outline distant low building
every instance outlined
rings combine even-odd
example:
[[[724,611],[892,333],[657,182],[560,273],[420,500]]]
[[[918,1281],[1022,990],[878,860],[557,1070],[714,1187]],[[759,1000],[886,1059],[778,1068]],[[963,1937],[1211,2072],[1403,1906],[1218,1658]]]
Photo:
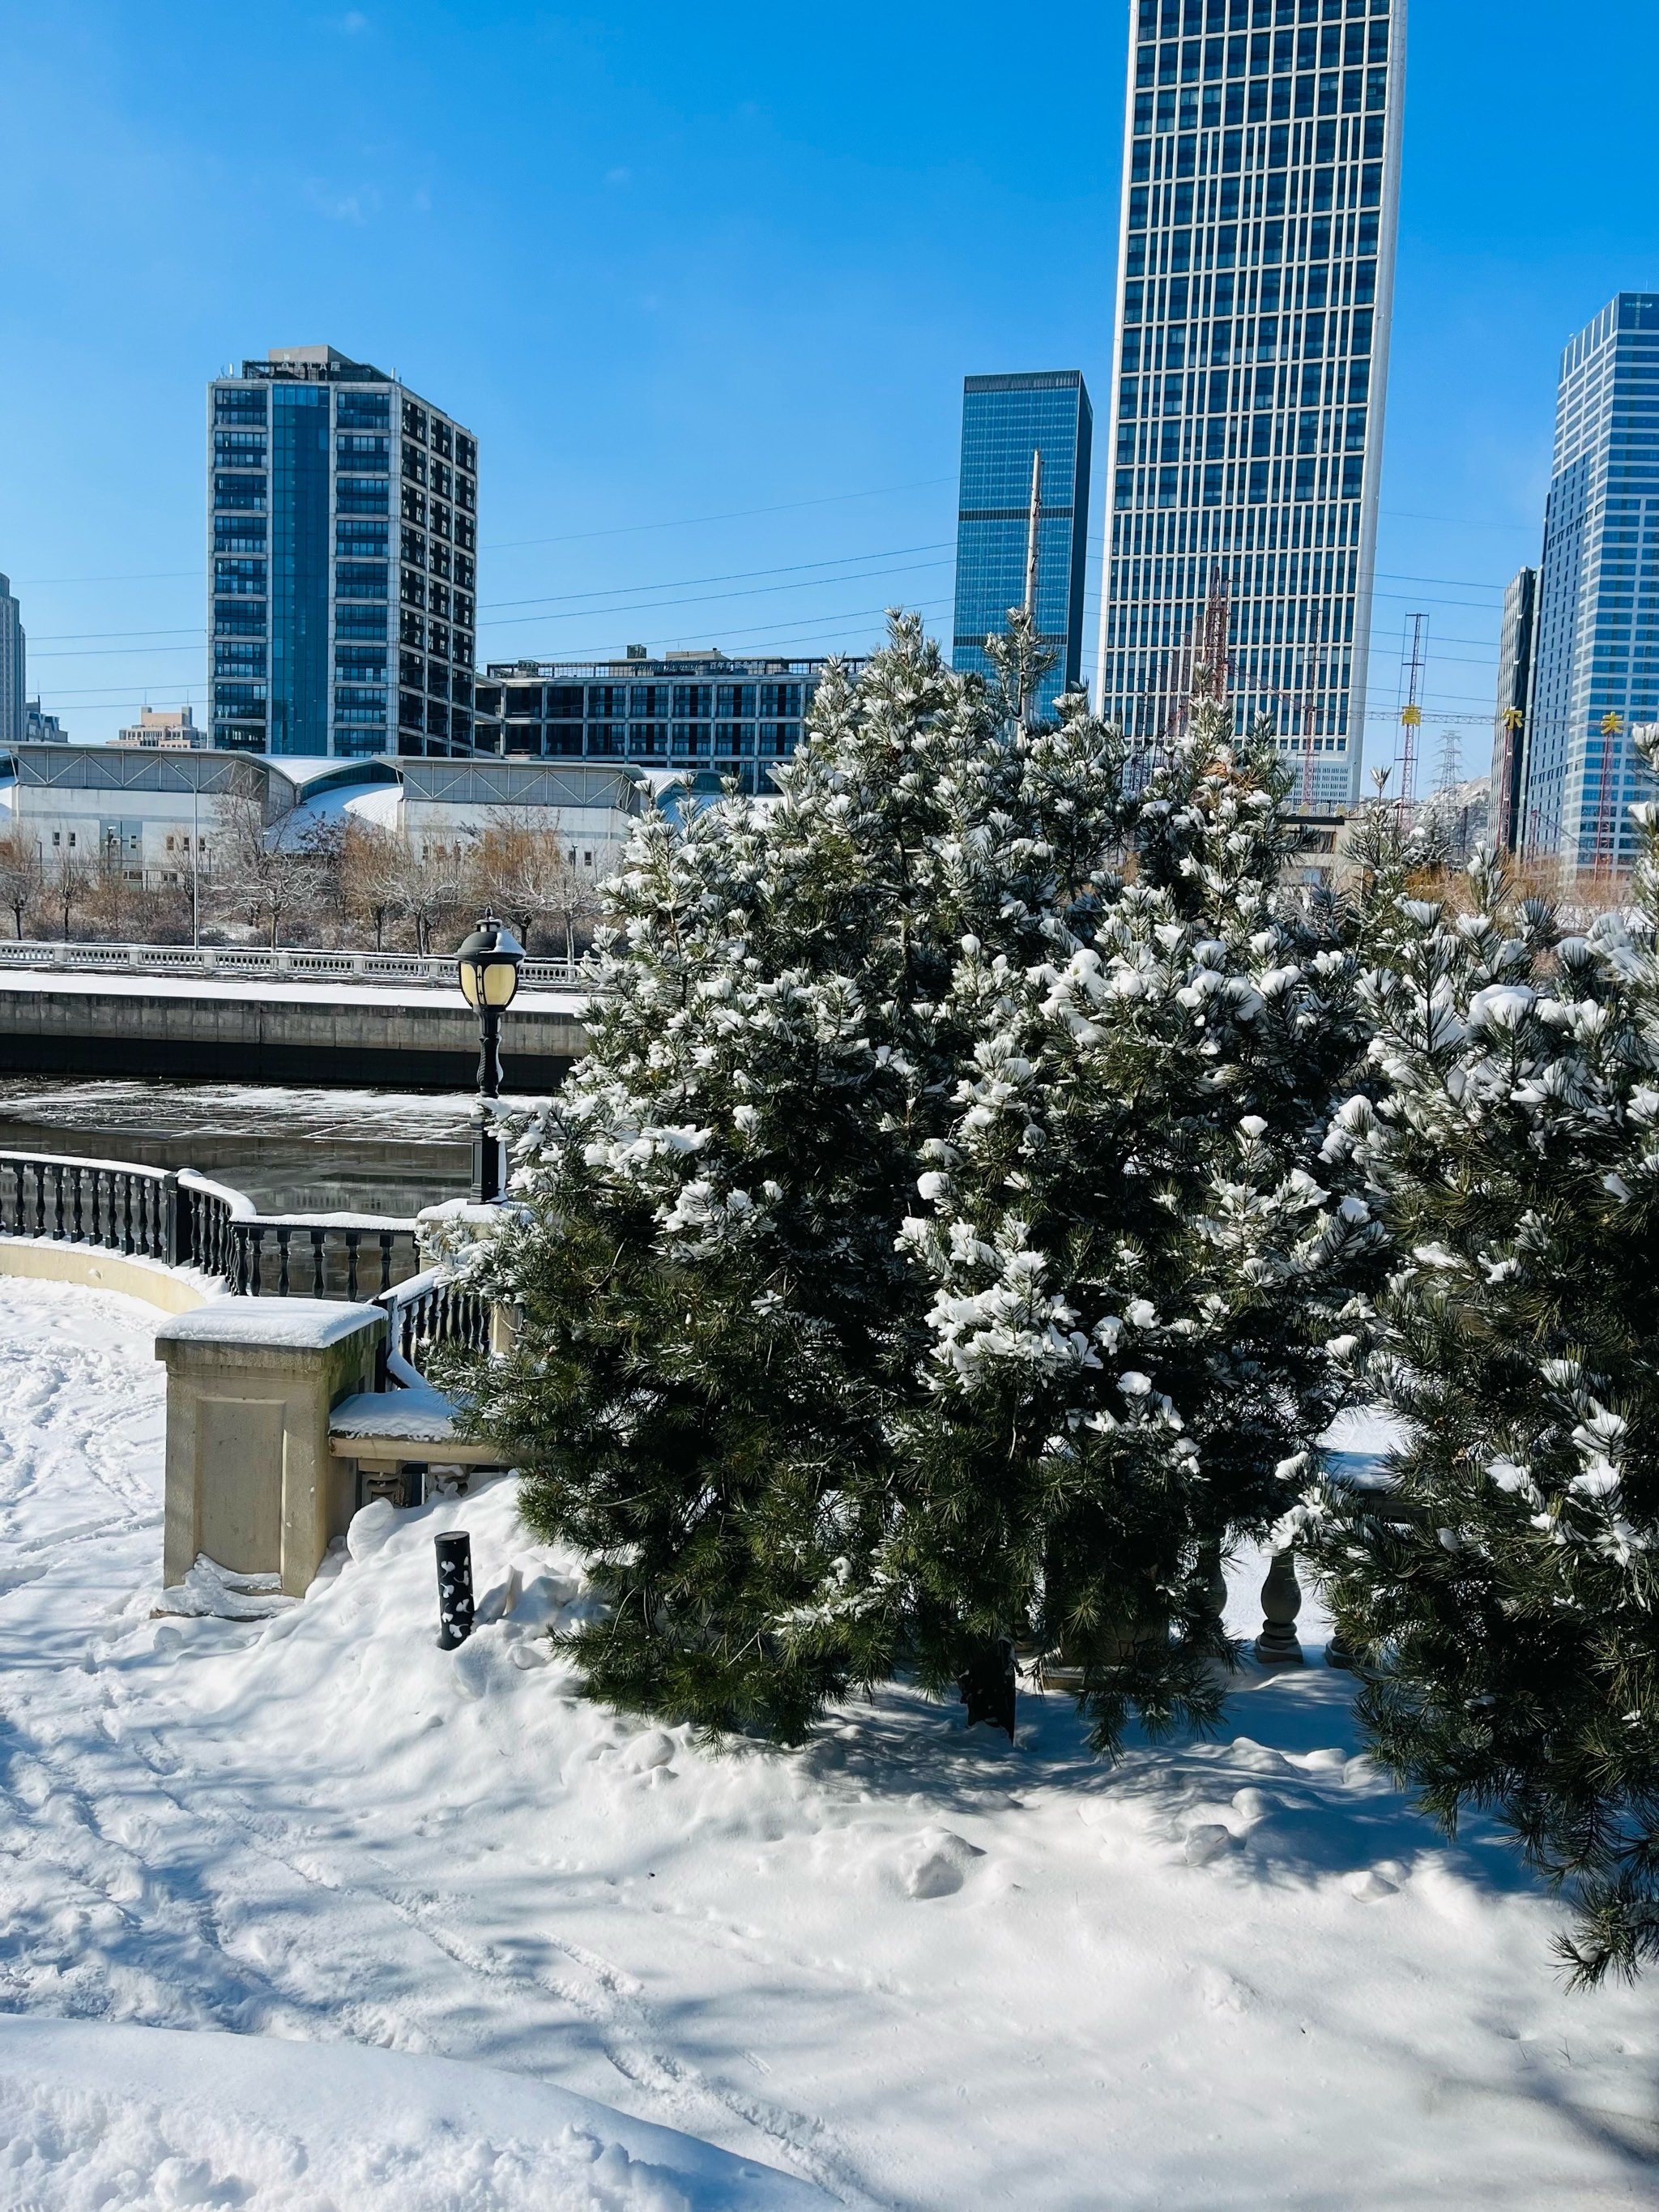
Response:
[[[120,729],[116,741],[122,745],[153,750],[186,750],[208,745],[210,732],[194,724],[191,708],[186,706],[178,710],[155,710],[143,708],[137,723]]]
[[[522,828],[557,835],[575,874],[598,883],[613,872],[642,804],[648,779],[618,764],[559,760],[272,757],[211,750],[46,744],[0,752],[0,842],[16,834],[38,846],[48,864],[72,854],[155,885],[187,877],[195,864],[210,871],[227,803],[253,801],[260,807],[270,838],[358,824],[402,834],[422,858],[492,830]]]
[[[57,715],[44,712],[39,697],[25,701],[24,720],[21,742],[64,744],[69,739]]]
[[[652,656],[632,646],[621,659],[598,662],[523,661],[490,664],[477,686],[473,742],[480,751],[510,757],[629,763],[652,779],[702,772],[735,779],[746,792],[763,793],[770,788],[769,766],[792,755],[828,659],[769,656],[732,657],[716,649]],[[865,662],[848,658],[843,665],[855,677]]]

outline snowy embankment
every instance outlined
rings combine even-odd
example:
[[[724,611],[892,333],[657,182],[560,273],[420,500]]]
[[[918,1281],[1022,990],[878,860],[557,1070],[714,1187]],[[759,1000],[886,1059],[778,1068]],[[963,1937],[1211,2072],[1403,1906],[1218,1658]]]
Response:
[[[684,1738],[581,1704],[538,1632],[580,1595],[576,1572],[515,1531],[510,1481],[410,1516],[375,1508],[305,1602],[266,1622],[157,1619],[162,1376],[149,1358],[155,1316],[112,1296],[0,1281],[0,2007],[25,2017],[0,2024],[0,2205],[233,2203],[257,2208],[768,2207],[828,2199],[944,2212],[1008,2203],[1035,2212],[1122,2208],[1571,2208],[1650,2203],[1659,2155],[1659,1990],[1565,1996],[1547,1957],[1554,1913],[1482,1830],[1448,1847],[1355,1753],[1348,1680],[1327,1669],[1240,1676],[1224,1741],[1133,1752],[1111,1771],[1090,1758],[1065,1699],[1027,1698],[1017,1747],[898,1691],[846,1711],[804,1753],[701,1753]],[[517,1565],[524,1595],[455,1656],[436,1650],[433,1533],[468,1527],[486,1614]],[[1235,1590],[1235,1628],[1254,1626],[1255,1562]],[[143,2028],[232,2032],[176,2044]],[[562,2092],[681,2132],[664,2136]]]

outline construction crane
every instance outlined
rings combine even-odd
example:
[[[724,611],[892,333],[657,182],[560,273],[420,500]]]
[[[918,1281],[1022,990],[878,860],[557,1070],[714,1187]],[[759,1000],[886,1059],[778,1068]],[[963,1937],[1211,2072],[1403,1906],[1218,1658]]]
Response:
[[[1623,717],[1613,710],[1604,714],[1599,726],[1602,741],[1595,850],[1595,872],[1597,876],[1614,872],[1613,809],[1615,789],[1613,766],[1625,726]]]

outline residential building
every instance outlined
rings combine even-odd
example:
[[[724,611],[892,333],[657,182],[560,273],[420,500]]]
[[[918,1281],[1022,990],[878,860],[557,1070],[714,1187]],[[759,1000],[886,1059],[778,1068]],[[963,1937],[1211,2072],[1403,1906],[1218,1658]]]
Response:
[[[1529,853],[1554,855],[1570,868],[1628,868],[1637,848],[1626,809],[1634,798],[1651,795],[1654,783],[1632,744],[1632,725],[1659,719],[1659,293],[1620,293],[1566,346],[1560,364],[1553,469],[1537,597],[1535,665],[1525,753],[1523,841]]]
[[[153,750],[189,750],[209,744],[209,732],[195,725],[191,708],[188,705],[178,710],[141,709],[138,723],[119,730],[117,741],[120,744]]]
[[[953,667],[989,674],[986,638],[1004,629],[1011,609],[1030,605],[1055,665],[1040,684],[1033,705],[1038,716],[1048,717],[1060,690],[1080,688],[1093,414],[1083,378],[1076,370],[1032,374],[969,376],[964,381],[953,632]]]
[[[699,772],[735,779],[744,791],[763,793],[769,788],[769,767],[793,754],[826,661],[823,658],[732,657],[716,649],[649,656],[643,647],[629,647],[621,659],[595,662],[525,661],[490,664],[477,687],[475,744],[480,753],[629,763],[654,779]],[[842,664],[855,677],[865,663],[854,658]]]
[[[1132,0],[1108,502],[1097,689],[1100,708],[1149,750],[1179,726],[1206,627],[1225,601],[1231,696],[1241,718],[1273,717],[1285,751],[1305,759],[1313,809],[1358,800],[1366,714],[1367,659],[1399,188],[1406,0]]]
[[[64,743],[69,741],[58,716],[44,712],[40,697],[26,700],[22,741],[26,743]]]
[[[0,842],[20,831],[51,860],[74,854],[155,885],[188,875],[193,864],[210,870],[228,803],[256,801],[271,837],[294,838],[315,829],[358,823],[401,834],[423,857],[507,823],[557,834],[577,874],[597,882],[613,872],[645,798],[646,778],[623,765],[561,760],[253,756],[234,750],[45,744],[0,755]]]
[[[0,746],[22,742],[26,735],[26,643],[19,601],[11,592],[9,577],[0,574]]]
[[[278,349],[212,382],[209,392],[209,610],[214,747],[283,756],[446,755],[471,748],[475,644],[477,442],[460,424],[386,373],[324,346]]]
[[[1489,823],[1498,851],[1512,852],[1519,848],[1526,726],[1530,710],[1535,653],[1538,570],[1524,566],[1506,587],[1500,636],[1494,744],[1491,771]]]

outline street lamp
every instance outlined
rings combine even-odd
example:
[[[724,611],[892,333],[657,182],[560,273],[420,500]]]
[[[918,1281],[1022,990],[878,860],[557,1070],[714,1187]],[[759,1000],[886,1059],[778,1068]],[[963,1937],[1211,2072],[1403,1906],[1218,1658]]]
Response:
[[[464,996],[479,1016],[480,1052],[477,1079],[479,1096],[473,1115],[472,1155],[472,1202],[489,1203],[500,1196],[504,1182],[501,1139],[496,1133],[486,1102],[500,1096],[501,1073],[499,1046],[500,1018],[515,995],[523,949],[509,928],[488,915],[457,950],[458,978]]]

